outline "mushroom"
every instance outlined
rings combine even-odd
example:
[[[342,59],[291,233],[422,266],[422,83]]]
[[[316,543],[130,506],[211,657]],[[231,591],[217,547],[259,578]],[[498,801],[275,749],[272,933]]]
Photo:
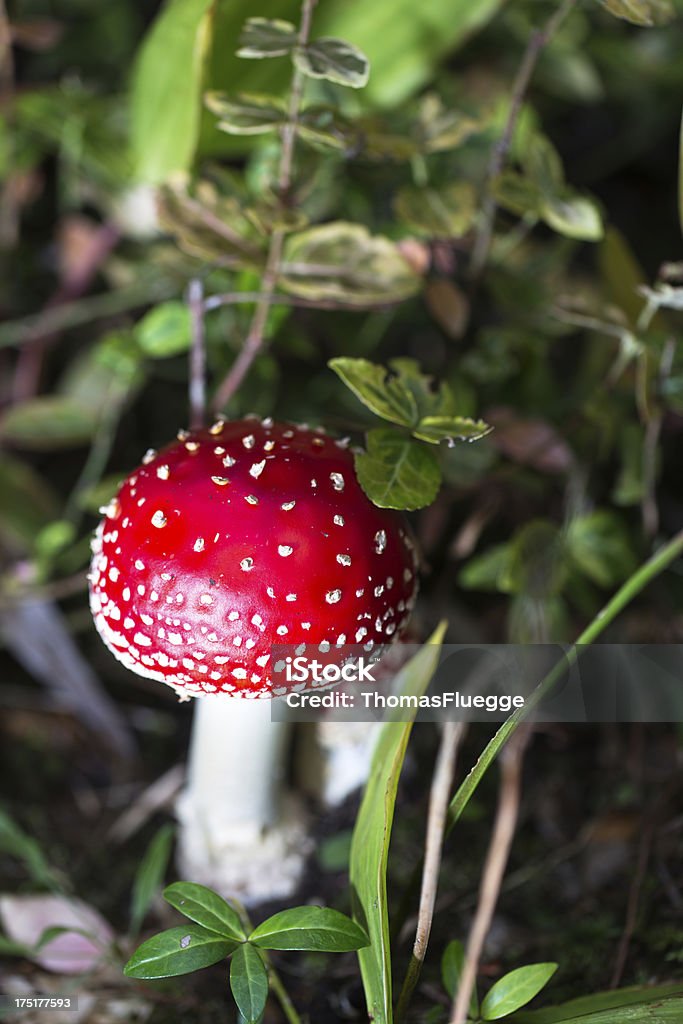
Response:
[[[415,554],[410,533],[400,513],[375,507],[359,486],[347,442],[335,440],[318,429],[249,418],[234,422],[217,421],[211,428],[185,433],[159,453],[150,450],[107,507],[95,535],[90,580],[91,608],[97,629],[110,651],[130,670],[172,686],[181,698],[197,697],[186,788],[179,803],[181,864],[188,877],[250,901],[288,893],[295,886],[307,847],[305,823],[279,793],[287,744],[286,725],[272,721],[266,699],[275,695],[270,671],[273,644],[361,645],[366,652],[397,638],[407,623],[416,593]]]

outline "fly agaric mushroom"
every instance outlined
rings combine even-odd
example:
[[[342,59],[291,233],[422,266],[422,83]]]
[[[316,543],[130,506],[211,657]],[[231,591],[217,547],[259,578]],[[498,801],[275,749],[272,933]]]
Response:
[[[130,670],[172,686],[182,699],[198,696],[186,788],[180,803],[180,855],[189,876],[251,900],[290,892],[299,874],[305,831],[294,815],[285,824],[278,790],[286,740],[284,726],[271,721],[267,701],[233,699],[271,697],[285,691],[271,682],[271,647],[278,644],[361,645],[367,652],[396,638],[407,623],[416,592],[415,552],[402,515],[375,507],[360,488],[346,443],[305,427],[249,418],[179,435],[177,440],[158,453],[150,450],[110,503],[96,532],[90,579],[91,608],[98,631],[110,651]],[[264,881],[258,851],[277,866],[276,876]]]

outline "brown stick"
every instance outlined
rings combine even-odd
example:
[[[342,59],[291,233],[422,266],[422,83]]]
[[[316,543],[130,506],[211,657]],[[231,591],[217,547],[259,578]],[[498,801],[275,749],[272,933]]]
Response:
[[[468,938],[463,968],[449,1024],[465,1024],[484,944],[496,906],[516,827],[521,795],[521,779],[524,751],[530,734],[527,727],[517,733],[501,753],[501,784],[498,808],[483,872],[478,904]]]
[[[492,243],[494,221],[497,205],[493,190],[494,181],[499,175],[510,147],[525,96],[542,50],[556,31],[561,23],[575,5],[576,0],[562,0],[558,8],[544,26],[532,33],[526,48],[513,85],[509,111],[501,137],[493,149],[488,169],[484,201],[480,226],[473,246],[470,270],[471,277],[476,283],[486,264]]]
[[[285,232],[276,228],[272,233],[265,267],[262,278],[262,298],[256,308],[243,348],[226,376],[218,388],[213,403],[214,411],[220,412],[237,391],[262,347],[268,315],[276,285],[284,246]],[[296,66],[293,73],[287,123],[282,130],[282,148],[278,176],[278,188],[281,200],[286,200],[290,189],[296,133],[305,81],[303,73]],[[317,0],[303,0],[298,40],[298,47],[305,47],[309,38],[313,11]]]

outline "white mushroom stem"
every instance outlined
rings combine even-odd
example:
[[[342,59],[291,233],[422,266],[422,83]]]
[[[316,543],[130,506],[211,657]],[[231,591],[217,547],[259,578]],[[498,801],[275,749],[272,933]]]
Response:
[[[270,700],[247,699],[218,695],[196,699],[186,785],[177,805],[179,823],[179,866],[183,879],[208,885],[226,896],[235,896],[248,903],[289,895],[297,885],[310,844],[302,811],[292,796],[284,791],[284,770],[287,763],[289,728],[286,723],[272,722]]]

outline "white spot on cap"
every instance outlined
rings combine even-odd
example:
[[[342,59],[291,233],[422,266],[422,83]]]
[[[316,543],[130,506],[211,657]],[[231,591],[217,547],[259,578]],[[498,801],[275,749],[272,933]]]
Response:
[[[346,642],[346,635],[343,633],[338,636],[338,637],[336,641],[336,645],[339,646],[343,646]]]
[[[286,595],[286,601],[289,602],[294,602],[297,600],[297,596],[295,593],[291,593]]]
[[[264,451],[269,452],[273,450],[275,446],[275,442],[271,439],[269,439],[263,444]]]
[[[410,569],[406,568],[403,572],[403,578],[406,583],[411,581],[413,577],[413,575]]]
[[[149,464],[156,457],[157,453],[156,449],[151,448],[147,450],[142,459],[142,463],[145,465]]]
[[[355,640],[358,644],[366,636],[368,631],[365,627],[360,627],[355,635]]]
[[[131,596],[131,592],[129,587],[125,587],[122,593],[122,597],[124,601],[129,601]]]
[[[262,618],[259,614],[255,614],[251,619],[251,623],[257,626],[260,626],[263,622]]]
[[[134,636],[134,642],[140,646],[148,647],[152,645],[152,641],[149,637],[144,634],[137,632]]]
[[[240,636],[235,636],[232,642],[234,646],[239,647],[242,645],[242,637]]]
[[[338,514],[334,516],[334,522],[336,525],[343,526],[345,525],[345,521],[342,515]]]
[[[218,486],[224,487],[229,483],[229,479],[221,476],[212,476],[211,478],[212,482]]]
[[[124,620],[123,625],[125,629],[129,629],[133,628],[135,624],[134,619],[128,616]]]
[[[200,447],[199,442],[193,441],[188,441],[185,443],[185,447],[188,452],[193,453],[197,451]]]
[[[144,570],[145,566],[141,559],[137,558],[134,564],[136,569],[139,570]]]
[[[276,631],[278,635],[283,636],[287,634],[288,633],[288,629],[285,625],[281,625],[279,626],[278,626]]]
[[[311,481],[311,485],[313,488],[317,488],[317,480],[314,478],[312,478]]]
[[[342,474],[335,472],[331,472],[330,477],[334,490],[340,492],[344,490],[345,483],[344,478]]]
[[[185,441],[190,435],[187,430],[182,429],[177,432],[177,437],[179,441]]]
[[[309,622],[302,622],[301,624],[303,629],[308,631],[311,627],[311,623]]]
[[[145,587],[142,583],[137,586],[137,591],[140,596],[144,596],[145,592]]]
[[[340,600],[343,592],[339,589],[334,590],[328,591],[325,595],[325,599],[327,603],[332,604],[338,603]]]
[[[243,446],[248,450],[253,448],[255,443],[255,439],[253,435],[248,435],[242,438],[242,442]]]
[[[381,554],[386,549],[387,539],[385,530],[379,530],[375,535],[376,553]]]
[[[231,611],[228,617],[230,621],[235,621],[239,619],[239,612],[235,611]]]
[[[272,586],[267,586],[266,591],[267,595],[271,598],[275,598],[275,592]]]
[[[109,578],[113,582],[115,582],[119,579],[120,573],[119,569],[114,566],[112,566],[109,570],[108,574]]]
[[[232,674],[235,678],[240,679],[246,679],[247,675],[246,669],[242,668],[236,668],[232,670]]]
[[[338,563],[344,566],[350,566],[352,563],[351,557],[347,554],[337,554],[336,559]]]
[[[219,456],[221,456],[225,454],[225,448],[222,446],[218,446],[214,447],[214,453]]]
[[[246,572],[251,570],[253,568],[254,562],[253,558],[247,557],[240,561],[240,566],[242,570]]]
[[[384,590],[385,589],[383,585],[378,585],[378,586],[374,588],[374,595],[375,597],[379,597],[383,594]]]
[[[330,646],[331,646],[329,642],[325,640],[320,643],[318,648],[321,653],[326,653],[330,650]]]
[[[183,644],[183,639],[180,633],[174,632],[169,632],[168,637],[168,641],[173,645],[178,646]]]
[[[228,454],[222,461],[222,463],[226,468],[230,468],[236,464],[236,460]]]
[[[209,605],[213,604],[213,598],[208,594],[201,594],[200,597],[200,604],[205,605]]]
[[[195,552],[199,552],[203,551],[205,546],[205,542],[203,537],[198,537],[195,542],[193,547]]]
[[[296,503],[295,501],[288,501],[290,502],[286,502],[281,505],[282,510],[288,511],[291,510],[295,507]]]
[[[286,545],[278,545],[278,554],[283,557],[289,557],[293,552],[293,547]]]
[[[251,505],[258,505],[258,499],[256,496],[252,495],[246,495],[245,500]]]
[[[165,464],[158,467],[156,471],[157,477],[163,480],[168,480],[170,475],[170,470],[168,465]]]
[[[151,524],[157,528],[164,528],[167,524],[167,518],[161,510],[156,510],[151,518]]]
[[[261,462],[255,463],[249,468],[249,473],[254,479],[258,479],[258,478],[262,473],[266,463],[263,459]]]
[[[209,432],[214,435],[221,433],[222,430],[225,424],[225,421],[219,419],[209,428]]]
[[[261,667],[265,667],[270,658],[270,654],[266,654],[256,658],[256,663]]]

